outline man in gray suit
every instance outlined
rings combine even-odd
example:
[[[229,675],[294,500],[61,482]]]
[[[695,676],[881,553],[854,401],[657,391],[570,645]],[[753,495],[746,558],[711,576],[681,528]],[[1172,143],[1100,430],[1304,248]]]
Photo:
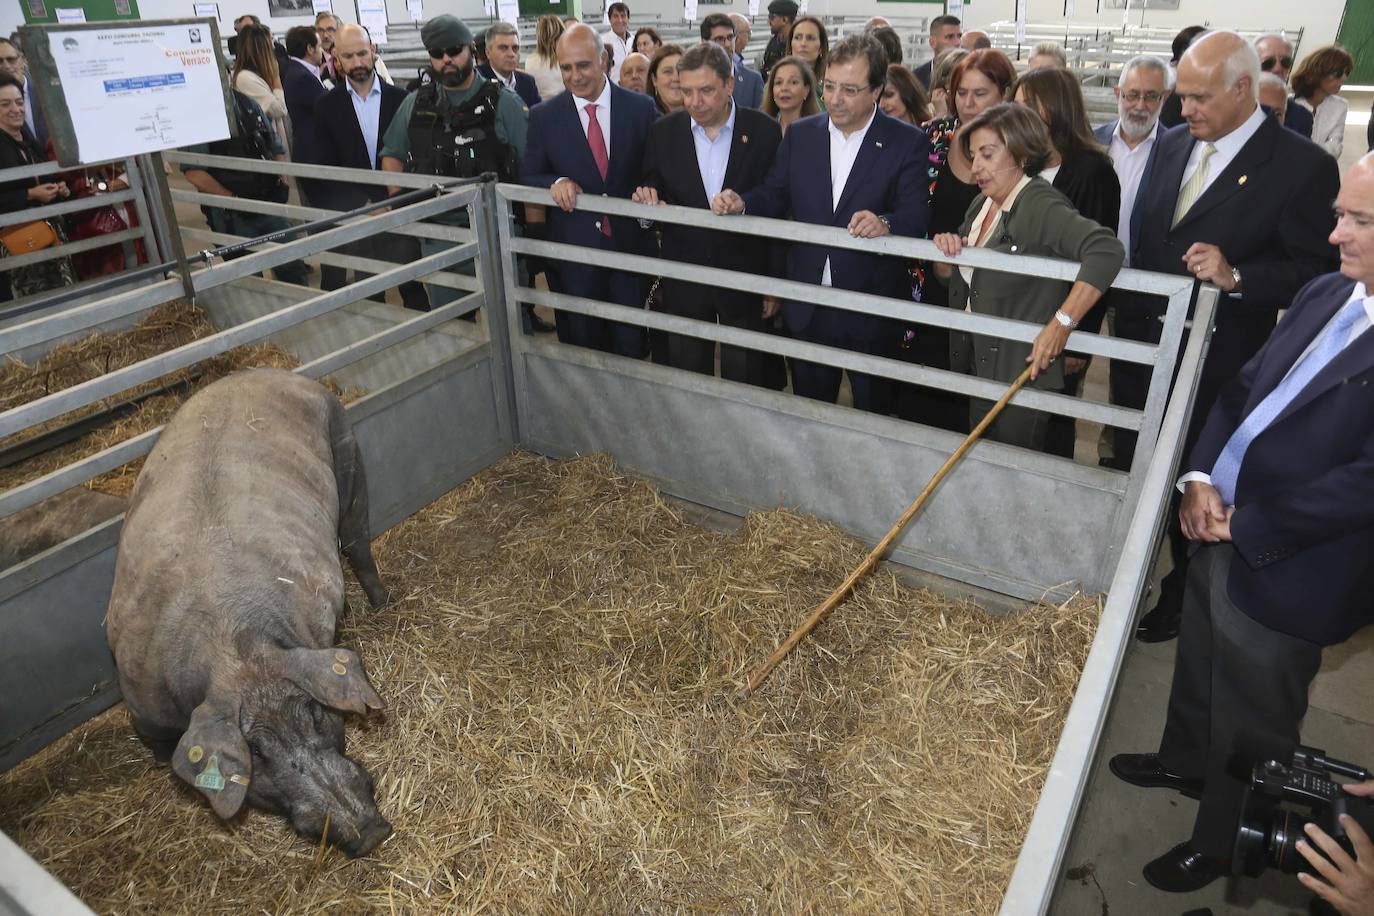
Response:
[[[733,62],[735,86],[733,94],[733,101],[742,108],[761,108],[765,84],[760,73],[745,66],[741,57],[735,53],[735,26],[730,16],[723,13],[711,13],[701,21],[700,31],[703,42],[714,43],[721,47]]]

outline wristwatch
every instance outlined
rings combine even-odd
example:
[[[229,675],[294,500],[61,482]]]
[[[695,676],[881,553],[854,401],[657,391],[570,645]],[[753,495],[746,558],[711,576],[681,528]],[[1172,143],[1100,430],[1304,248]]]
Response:
[[[1232,267],[1231,274],[1234,284],[1234,288],[1230,291],[1233,293],[1239,293],[1241,290],[1242,281],[1240,272],[1237,267]]]
[[[1074,329],[1078,326],[1079,322],[1075,320],[1061,309],[1056,311],[1054,317],[1056,321],[1066,328],[1070,329]]]

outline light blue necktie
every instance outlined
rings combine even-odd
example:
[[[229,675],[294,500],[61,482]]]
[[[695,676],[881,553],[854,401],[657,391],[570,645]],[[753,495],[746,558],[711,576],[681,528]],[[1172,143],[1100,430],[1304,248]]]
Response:
[[[1260,403],[1242,422],[1226,443],[1211,473],[1212,485],[1219,491],[1224,505],[1233,505],[1240,466],[1250,445],[1333,358],[1341,352],[1356,322],[1365,311],[1364,298],[1355,298],[1343,307],[1318,343]]]

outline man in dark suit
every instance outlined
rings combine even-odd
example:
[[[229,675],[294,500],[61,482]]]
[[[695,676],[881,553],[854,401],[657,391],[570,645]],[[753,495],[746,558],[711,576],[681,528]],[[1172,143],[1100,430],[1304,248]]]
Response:
[[[653,240],[637,219],[573,210],[581,193],[629,198],[638,184],[648,132],[659,113],[651,98],[619,88],[610,81],[601,64],[603,48],[592,27],[579,23],[562,34],[556,48],[566,91],[532,109],[521,179],[527,185],[549,188],[557,208],[548,210],[549,240],[601,250],[596,262],[552,261],[547,275],[553,291],[615,303],[629,308],[643,308],[647,289],[642,275],[610,267],[616,253],[651,254]],[[643,358],[646,346],[643,328],[563,311],[555,315],[559,341],[610,351],[623,356]]]
[[[1149,188],[1143,187],[1133,214],[1131,265],[1140,269],[1190,275],[1223,291],[1185,448],[1191,445],[1222,384],[1233,377],[1267,340],[1281,311],[1305,283],[1335,266],[1335,252],[1327,240],[1333,222],[1330,207],[1340,184],[1336,164],[1329,155],[1264,114],[1255,100],[1260,64],[1252,45],[1233,32],[1212,32],[1198,39],[1180,59],[1176,91],[1187,123],[1161,136]],[[1164,580],[1157,609],[1141,621],[1140,638],[1150,642],[1176,636],[1187,567],[1186,543],[1175,530],[1171,532],[1175,570]],[[1117,299],[1115,332],[1120,336],[1157,343],[1164,309],[1160,300],[1134,296]],[[1113,398],[1128,407],[1143,407],[1150,379],[1149,367],[1117,367],[1113,377]],[[1115,437],[1117,460],[1127,467],[1134,456],[1135,435],[1118,429]]]
[[[370,40],[362,26],[346,25],[335,34],[334,54],[341,83],[316,101],[309,145],[310,162],[322,165],[371,170],[378,169],[378,152],[384,135],[407,93],[386,83],[376,75]],[[326,209],[349,210],[387,197],[386,186],[321,180],[312,181],[311,201]],[[419,246],[414,238],[387,234],[382,239],[380,252],[374,239],[339,247],[338,252],[362,256],[377,255],[402,264],[419,258]],[[399,286],[405,307],[428,312],[429,302],[422,284],[412,280]],[[346,284],[346,268],[326,265],[321,270],[321,289],[336,290]],[[356,280],[370,275],[355,270]],[[379,293],[371,298],[382,302],[384,296]]]
[[[759,73],[745,66],[741,58],[737,58],[734,52],[735,40],[735,24],[729,15],[722,13],[711,13],[703,19],[700,28],[701,40],[719,45],[732,63],[733,99],[739,107],[756,109],[761,107],[764,90],[763,78]]]
[[[1162,132],[1159,123],[1160,110],[1169,93],[1167,64],[1159,57],[1140,55],[1128,61],[1123,67],[1115,90],[1119,119],[1095,129],[1094,134],[1112,158],[1121,189],[1121,200],[1117,236],[1127,251],[1128,261],[1131,248],[1131,227],[1139,188],[1148,186],[1158,149],[1158,139]]]
[[[933,64],[942,52],[960,47],[962,35],[960,18],[949,15],[941,15],[933,18],[930,23],[928,42],[932,50],[932,58],[913,70],[916,78],[929,93],[931,86]]]
[[[1374,562],[1374,437],[1374,332],[1374,157],[1366,156],[1350,170],[1336,200],[1338,219],[1329,240],[1340,248],[1340,272],[1319,277],[1301,289],[1277,329],[1216,400],[1184,468],[1181,528],[1197,550],[1190,567],[1167,721],[1158,754],[1117,754],[1110,766],[1119,777],[1136,785],[1202,792],[1192,838],[1144,867],[1146,880],[1165,891],[1194,891],[1222,874],[1231,851],[1251,760],[1238,759],[1237,736],[1254,736],[1262,746],[1294,746],[1324,647],[1340,643],[1374,619]]]
[[[661,119],[651,129],[644,153],[644,177],[633,198],[638,202],[709,208],[711,199],[727,185],[746,191],[763,181],[772,165],[782,134],[776,121],[761,112],[735,103],[731,53],[715,44],[702,44],[688,50],[677,66],[685,108]],[[762,332],[777,306],[765,307],[763,297],[748,290],[723,286],[706,286],[664,278],[661,285],[663,308],[669,313]],[[767,239],[665,223],[661,228],[663,254],[685,262],[754,273],[770,259]],[[777,356],[721,345],[721,377],[726,379],[775,388],[784,377]],[[714,374],[715,342],[685,335],[668,335],[669,364],[705,374]]]
[[[518,31],[513,24],[498,21],[486,29],[486,63],[478,67],[478,72],[489,79],[495,79],[520,97],[528,109],[540,103],[541,98],[533,77],[518,69],[520,48]]]
[[[1294,61],[1294,50],[1292,45],[1285,37],[1275,34],[1267,34],[1256,40],[1255,45],[1262,71],[1271,74],[1281,80],[1286,87]],[[1302,106],[1287,104],[1281,122],[1287,127],[1305,137],[1311,138],[1313,126],[1313,113]]]
[[[922,131],[883,114],[876,105],[885,81],[886,59],[880,47],[867,36],[853,36],[831,46],[823,89],[827,112],[792,123],[781,143],[774,167],[763,184],[742,195],[728,188],[713,199],[714,212],[791,218],[796,221],[845,228],[855,237],[874,238],[889,234],[924,237],[929,219],[924,179],[929,145]],[[788,251],[788,276],[793,280],[909,300],[912,292],[906,264],[900,259],[797,242]],[[784,321],[793,335],[803,340],[883,356],[893,356],[899,335],[886,319],[808,303],[788,301],[783,307]],[[798,395],[834,402],[838,395],[842,370],[832,366],[794,361],[793,388]],[[884,413],[890,405],[891,385],[882,379],[851,372],[850,379],[855,407]]]
[[[281,80],[292,131],[292,158],[297,161],[312,161],[309,147],[313,137],[313,123],[317,101],[329,92],[320,79],[320,67],[323,59],[316,30],[309,26],[297,26],[287,30],[286,45],[289,58],[281,73]],[[302,182],[306,195],[310,195],[309,183]]]

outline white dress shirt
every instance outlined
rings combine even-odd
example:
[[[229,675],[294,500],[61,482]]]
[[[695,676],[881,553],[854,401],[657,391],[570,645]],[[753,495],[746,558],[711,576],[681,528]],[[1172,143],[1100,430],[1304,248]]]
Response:
[[[25,123],[28,127],[30,132],[37,138],[35,123],[35,101],[32,90],[32,76],[26,71],[22,90],[25,113]]]
[[[608,162],[611,145],[610,127],[611,121],[610,113],[611,101],[611,82],[608,78],[604,83],[602,91],[593,102],[574,95],[573,99],[585,139],[589,124],[589,115],[586,108],[591,104],[597,105],[596,117],[601,129],[606,146]],[[570,180],[565,176],[558,178],[554,184],[561,180]]]
[[[320,67],[304,59],[296,57],[291,57],[290,59],[297,62],[307,69],[317,80],[321,81],[321,85],[323,85],[320,75]]]
[[[877,111],[876,105],[868,120],[863,127],[846,136],[828,120],[830,163],[832,194],[832,210],[838,206],[867,132],[871,127]],[[821,285],[832,286],[830,261],[827,257],[823,270]]]
[[[726,123],[720,127],[714,140],[709,137],[705,129],[695,121],[691,121],[691,129],[699,171],[705,191],[707,205],[722,191],[727,168],[735,123],[736,107],[731,100],[729,113]]]
[[[1349,346],[1361,335],[1374,326],[1374,297],[1370,296],[1364,283],[1357,282],[1348,298],[1316,335],[1285,373],[1279,384],[1310,354],[1321,341],[1346,305],[1357,299],[1363,299],[1364,315],[1357,318],[1341,348],[1342,351]],[[1182,476],[1176,485],[1181,492],[1185,491],[1187,482],[1198,481],[1211,484],[1210,472],[1194,471]]]
[[[517,92],[516,87],[516,82],[515,71],[513,71],[508,78],[502,76],[499,72],[492,68],[493,77],[504,86],[513,92]]]
[[[1130,238],[1130,227],[1133,208],[1146,165],[1160,132],[1158,121],[1150,134],[1133,149],[1122,139],[1119,120],[1109,148],[1109,153],[1117,173],[1121,190],[1120,212],[1117,236],[1126,250],[1126,262],[1128,266],[1131,247]]]
[[[1237,128],[1230,133],[1212,142],[1217,151],[1209,159],[1207,176],[1199,193],[1199,197],[1214,183],[1216,179],[1229,165],[1244,146],[1262,126],[1267,116],[1257,104],[1251,116]],[[1207,142],[1196,141],[1193,146],[1179,186],[1180,190],[1187,185],[1197,168]]]
[[[599,37],[602,45],[610,44],[613,48],[612,70],[609,77],[618,84],[620,78],[621,66],[631,49],[632,34],[627,31],[627,35],[623,38],[615,33],[614,30],[610,30]]]
[[[381,80],[374,75],[367,97],[361,97],[351,82],[344,81],[367,149],[370,166],[375,169],[378,162],[378,149],[380,137],[381,93]]]

